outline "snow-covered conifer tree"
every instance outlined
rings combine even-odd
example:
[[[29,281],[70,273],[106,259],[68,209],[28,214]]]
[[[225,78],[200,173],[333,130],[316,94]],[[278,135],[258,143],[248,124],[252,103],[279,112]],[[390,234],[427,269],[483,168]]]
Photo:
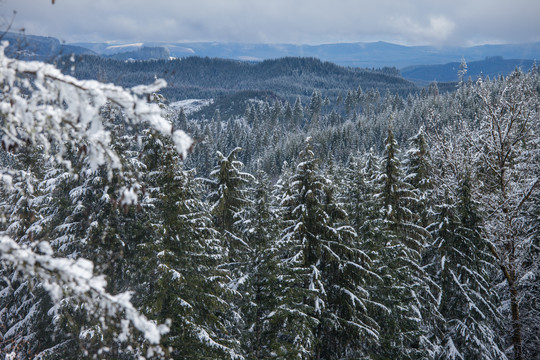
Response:
[[[492,275],[494,271],[494,259],[481,232],[481,218],[478,213],[477,205],[471,197],[471,180],[469,174],[465,173],[454,198],[447,195],[437,208],[437,220],[433,225],[433,250],[435,254],[431,264],[436,273],[435,278],[441,289],[439,304],[439,310],[444,319],[443,324],[436,335],[442,341],[436,356],[441,359],[506,359],[497,330],[501,323],[501,316],[498,310],[498,297],[492,285]]]
[[[150,104],[142,96],[154,92],[166,84],[161,80],[149,86],[137,86],[128,90],[109,84],[103,84],[96,81],[81,81],[63,74],[51,65],[38,62],[28,62],[7,58],[3,51],[8,43],[4,42],[0,50],[0,83],[2,87],[2,96],[0,100],[0,125],[2,133],[1,143],[4,151],[14,152],[29,149],[37,149],[44,158],[44,164],[60,166],[69,173],[74,173],[70,153],[80,154],[85,157],[83,168],[94,171],[102,168],[107,179],[118,178],[123,186],[128,180],[124,171],[124,161],[111,144],[111,131],[101,115],[102,108],[109,102],[117,106],[123,111],[125,123],[130,127],[145,123],[158,132],[171,137],[179,153],[185,157],[193,141],[181,130],[174,131],[171,124],[161,116],[161,108],[156,104]],[[94,265],[86,259],[77,257],[61,257],[61,253],[56,252],[50,238],[43,237],[38,241],[25,242],[22,237],[11,238],[9,233],[1,233],[0,238],[0,259],[4,268],[11,267],[23,277],[42,284],[51,297],[56,309],[65,298],[78,299],[80,306],[84,306],[87,313],[96,317],[100,322],[118,326],[114,341],[123,342],[132,336],[132,328],[139,330],[147,342],[154,345],[159,343],[161,335],[167,331],[167,326],[159,326],[149,321],[137,311],[129,300],[131,296],[128,292],[109,294],[105,278],[101,275],[94,275]],[[133,188],[120,186],[113,190],[118,196],[120,206],[128,206],[133,196]],[[4,166],[1,171],[3,183],[12,189],[14,176],[10,173],[9,167]],[[36,216],[36,220],[29,228],[33,226],[37,234],[37,221],[42,219]],[[42,227],[46,232],[52,228]]]
[[[320,173],[312,148],[309,137],[305,148],[300,154],[300,162],[289,181],[290,190],[281,200],[285,225],[282,238],[277,243],[279,257],[278,272],[281,286],[277,306],[272,321],[280,326],[278,335],[281,340],[280,355],[289,357],[338,359],[349,356],[362,356],[365,343],[378,340],[378,326],[369,313],[370,295],[364,288],[365,278],[369,276],[368,257],[356,247],[356,233],[346,222],[346,214],[334,198],[331,182]]]
[[[182,169],[181,159],[168,140],[157,134],[150,133],[145,137],[142,160],[146,169],[146,180],[149,210],[152,214],[153,235],[138,247],[144,255],[139,260],[139,265],[144,271],[141,278],[139,300],[148,316],[162,323],[170,321],[170,332],[164,336],[163,345],[172,348],[172,357],[179,358],[203,359],[210,358],[237,358],[238,341],[227,333],[228,321],[225,315],[228,311],[227,291],[226,286],[230,279],[228,271],[218,268],[225,260],[227,254],[219,234],[213,227],[212,220],[207,205],[203,202],[200,181],[196,180],[193,173]]]
[[[381,344],[374,350],[379,356],[409,359],[432,356],[435,346],[428,337],[429,333],[423,309],[426,305],[431,312],[430,316],[438,316],[434,306],[435,300],[432,289],[433,285],[420,264],[426,240],[430,236],[426,229],[417,224],[418,216],[410,208],[410,204],[416,202],[416,194],[405,180],[399,156],[399,149],[390,126],[385,143],[385,151],[380,163],[380,173],[377,180],[377,198],[380,204],[379,215],[380,219],[372,250],[378,255],[374,262],[374,270],[383,280],[383,284],[377,284],[373,288],[376,293],[375,299],[386,307],[374,315],[381,328]]]

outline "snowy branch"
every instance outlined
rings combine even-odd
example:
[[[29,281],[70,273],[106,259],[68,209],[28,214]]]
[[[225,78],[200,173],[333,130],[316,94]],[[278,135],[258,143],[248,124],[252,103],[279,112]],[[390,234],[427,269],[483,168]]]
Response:
[[[66,296],[74,296],[84,300],[89,309],[106,311],[110,315],[123,313],[136,329],[142,332],[146,340],[152,344],[159,344],[162,335],[170,331],[166,325],[157,325],[147,319],[134,308],[130,301],[130,293],[121,293],[113,296],[105,291],[106,283],[105,277],[93,275],[93,262],[83,259],[70,259],[53,257],[53,251],[48,243],[43,242],[38,245],[39,253],[34,252],[30,247],[20,245],[8,237],[2,236],[0,240],[0,259],[12,265],[28,276],[34,276],[42,282],[54,301],[57,303]],[[117,338],[126,340],[128,334],[124,333]]]

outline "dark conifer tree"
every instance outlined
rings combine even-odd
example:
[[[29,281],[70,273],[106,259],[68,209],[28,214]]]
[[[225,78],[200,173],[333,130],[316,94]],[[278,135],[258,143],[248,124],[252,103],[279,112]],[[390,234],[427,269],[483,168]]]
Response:
[[[229,272],[219,267],[226,257],[226,251],[218,232],[214,229],[210,214],[202,200],[201,187],[194,178],[192,172],[184,171],[179,155],[175,152],[172,145],[165,142],[163,138],[149,133],[143,153],[143,161],[147,168],[148,200],[153,216],[153,236],[139,247],[144,256],[139,258],[139,266],[147,270],[141,281],[140,301],[147,314],[161,323],[170,322],[170,331],[165,337],[163,345],[172,348],[172,356],[176,359],[236,358],[239,344],[228,332],[230,321],[227,317],[229,310],[226,285],[230,280]]]
[[[251,250],[249,262],[246,267],[245,276],[238,285],[238,291],[242,294],[241,311],[245,325],[241,335],[241,342],[248,358],[259,359],[269,358],[276,346],[277,336],[270,324],[269,317],[276,306],[276,291],[278,284],[276,273],[276,249],[272,246],[278,235],[278,220],[275,212],[271,206],[269,190],[270,186],[269,181],[265,173],[259,169],[257,173],[253,201],[247,209],[246,219],[241,227],[243,239],[249,244]]]

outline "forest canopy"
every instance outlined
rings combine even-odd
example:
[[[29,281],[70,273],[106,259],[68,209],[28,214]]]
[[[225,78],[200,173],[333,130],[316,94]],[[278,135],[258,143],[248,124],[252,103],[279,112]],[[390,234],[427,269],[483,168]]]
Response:
[[[66,75],[51,65],[8,58],[0,50],[0,127],[2,146],[0,153],[0,349],[13,359],[137,359],[144,358],[203,359],[534,359],[539,347],[539,247],[540,79],[537,67],[505,77],[458,82],[455,92],[440,92],[436,83],[421,92],[379,92],[362,81],[387,75],[358,72],[348,91],[335,93],[331,85],[319,87],[306,96],[247,99],[241,115],[214,104],[212,116],[168,105],[163,80],[136,77],[127,88]],[[189,59],[209,63],[201,79],[210,87],[214,66],[241,67],[255,79],[269,71],[282,72],[288,63],[305,62],[328,71],[323,84],[344,80],[331,65],[313,59],[287,59],[259,73],[255,66],[205,59]],[[77,77],[84,71],[99,76],[87,62],[72,69]],[[142,62],[132,66],[155,68],[174,65],[163,62]],[[408,84],[396,79],[396,89]]]

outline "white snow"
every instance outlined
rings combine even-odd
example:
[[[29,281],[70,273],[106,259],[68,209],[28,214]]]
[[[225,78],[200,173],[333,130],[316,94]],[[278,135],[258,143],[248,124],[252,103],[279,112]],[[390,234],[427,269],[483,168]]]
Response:
[[[115,295],[108,294],[105,290],[107,283],[103,275],[95,276],[93,272],[93,262],[81,258],[76,260],[65,258],[54,257],[48,254],[43,255],[34,253],[31,248],[20,245],[8,237],[0,236],[0,259],[7,261],[20,270],[37,277],[43,282],[44,287],[49,293],[53,301],[58,304],[67,292],[85,299],[90,309],[107,309],[109,314],[124,313],[126,319],[130,321],[133,326],[141,332],[149,343],[156,344],[160,343],[161,335],[170,331],[166,325],[157,325],[138,312],[130,302],[131,294],[126,292]],[[42,243],[40,248],[47,248]]]
[[[187,116],[188,115],[199,110],[204,107],[209,105],[213,103],[213,99],[186,99],[188,100],[183,100],[170,103],[169,106],[174,109],[178,111],[181,107]]]
[[[111,45],[106,47],[107,50],[113,49],[126,48],[135,47],[139,48],[143,46],[144,45],[142,42],[140,43],[122,44],[120,45]]]

